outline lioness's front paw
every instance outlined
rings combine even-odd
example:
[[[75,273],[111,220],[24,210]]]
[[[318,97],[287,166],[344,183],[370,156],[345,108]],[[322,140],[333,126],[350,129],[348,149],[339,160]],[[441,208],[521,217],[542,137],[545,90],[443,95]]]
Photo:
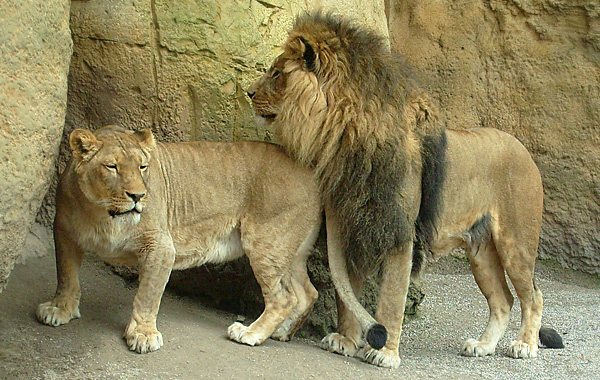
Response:
[[[495,345],[493,345],[488,342],[482,342],[478,340],[474,339],[468,339],[465,343],[462,349],[461,353],[463,356],[476,357],[483,357],[489,355],[494,354],[495,350]]]
[[[151,352],[157,350],[163,346],[163,341],[162,334],[158,330],[151,328],[145,328],[138,326],[132,329],[128,328],[124,335],[127,344],[130,350],[135,351],[142,354]]]
[[[68,309],[59,307],[54,301],[49,301],[39,305],[36,312],[37,319],[41,322],[48,325],[54,326],[58,326],[64,324],[68,322],[74,318],[79,318],[80,316],[79,308],[75,306],[74,310],[68,310]]]
[[[355,356],[358,350],[358,346],[357,343],[341,334],[337,333],[330,333],[322,339],[320,343],[320,347],[328,351],[342,355],[347,356]]]
[[[227,333],[229,338],[234,341],[252,346],[259,345],[266,339],[256,332],[250,331],[249,327],[246,326],[238,322],[236,322],[228,327]]]
[[[538,351],[538,345],[531,345],[519,340],[516,341],[513,341],[508,351],[508,355],[514,358],[533,358],[537,357]]]
[[[379,350],[373,349],[368,345],[358,351],[357,356],[364,361],[381,367],[391,368],[395,368],[399,367],[400,363],[399,355],[397,350],[391,350],[385,347]]]

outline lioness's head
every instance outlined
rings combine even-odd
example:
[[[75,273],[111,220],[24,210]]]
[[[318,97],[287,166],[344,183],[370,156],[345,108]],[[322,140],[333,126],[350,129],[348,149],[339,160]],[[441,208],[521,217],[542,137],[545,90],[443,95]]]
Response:
[[[109,216],[120,221],[128,221],[136,223],[140,220],[140,216],[147,201],[147,191],[146,184],[151,151],[156,145],[151,131],[147,129],[137,132],[131,131],[115,126],[106,126],[93,133],[87,130],[77,129],[71,133],[69,141],[72,152],[72,158],[79,187],[87,201],[105,210]]]

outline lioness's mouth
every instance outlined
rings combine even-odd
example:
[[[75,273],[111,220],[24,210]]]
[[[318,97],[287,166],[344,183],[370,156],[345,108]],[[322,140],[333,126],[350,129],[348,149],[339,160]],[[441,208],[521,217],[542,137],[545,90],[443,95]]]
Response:
[[[126,211],[121,212],[117,210],[109,210],[109,215],[114,218],[114,217],[129,214],[135,214],[133,213],[141,214],[141,211],[137,210],[137,208],[135,207],[131,209]]]

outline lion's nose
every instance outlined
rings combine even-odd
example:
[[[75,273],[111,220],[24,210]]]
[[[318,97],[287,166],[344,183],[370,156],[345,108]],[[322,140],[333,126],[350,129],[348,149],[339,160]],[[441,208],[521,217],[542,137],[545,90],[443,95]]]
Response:
[[[126,192],[127,196],[128,196],[135,202],[137,202],[145,196],[145,193],[132,193]]]
[[[255,94],[255,92],[252,92],[248,91],[247,94],[249,97],[250,98],[252,99]]]

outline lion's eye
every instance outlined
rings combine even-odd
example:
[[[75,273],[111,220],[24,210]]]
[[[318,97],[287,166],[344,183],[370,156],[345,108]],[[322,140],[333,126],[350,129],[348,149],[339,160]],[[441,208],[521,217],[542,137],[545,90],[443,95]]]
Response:
[[[117,170],[117,165],[115,164],[106,164],[105,167],[110,170],[116,172]]]
[[[140,169],[143,173],[144,170],[145,172],[148,167],[148,165],[142,165],[141,164]]]
[[[271,73],[272,78],[276,78],[280,76],[279,75],[282,73],[278,70],[273,70],[272,75]]]

